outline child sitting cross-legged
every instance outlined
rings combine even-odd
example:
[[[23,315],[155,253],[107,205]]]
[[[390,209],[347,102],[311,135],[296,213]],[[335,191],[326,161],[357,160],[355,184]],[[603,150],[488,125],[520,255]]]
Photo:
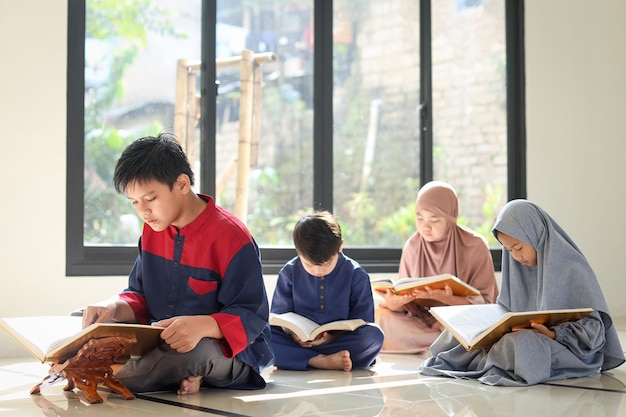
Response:
[[[293,231],[293,238],[297,256],[284,265],[279,274],[271,306],[271,313],[294,312],[320,324],[338,320],[361,318],[368,323],[353,331],[335,332],[324,332],[312,341],[302,341],[292,332],[277,326],[272,326],[271,344],[278,369],[305,370],[309,368],[330,369],[349,371],[355,368],[364,368],[373,365],[384,340],[383,331],[374,322],[374,310],[372,292],[368,273],[355,261],[342,253],[343,243],[341,229],[334,216],[329,211],[319,211],[304,217],[297,222]]]

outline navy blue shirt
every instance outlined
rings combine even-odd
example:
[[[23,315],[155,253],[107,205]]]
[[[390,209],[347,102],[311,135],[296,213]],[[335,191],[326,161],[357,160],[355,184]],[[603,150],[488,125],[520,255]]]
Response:
[[[311,276],[303,267],[299,257],[295,257],[282,267],[279,273],[270,311],[276,313],[294,312],[321,324],[339,320],[360,318],[368,322],[374,322],[374,309],[372,291],[368,273],[354,260],[340,253],[337,264],[331,273],[324,277]]]

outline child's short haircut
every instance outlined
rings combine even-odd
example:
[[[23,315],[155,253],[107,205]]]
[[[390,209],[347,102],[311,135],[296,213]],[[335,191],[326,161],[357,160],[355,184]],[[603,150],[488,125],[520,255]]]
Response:
[[[128,185],[133,182],[143,184],[155,180],[172,188],[180,174],[188,174],[192,187],[194,183],[194,176],[186,155],[174,136],[168,133],[160,133],[157,137],[149,136],[138,139],[133,142],[124,150],[117,163],[114,171],[113,182],[115,189],[118,193],[124,193]]]
[[[324,264],[340,251],[342,240],[341,229],[333,214],[328,211],[317,211],[304,217],[297,222],[293,231],[293,239],[296,250],[299,255],[316,265]]]

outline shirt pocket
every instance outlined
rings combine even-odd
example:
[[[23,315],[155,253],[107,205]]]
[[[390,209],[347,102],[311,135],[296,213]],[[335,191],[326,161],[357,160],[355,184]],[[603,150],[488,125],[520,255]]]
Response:
[[[217,289],[217,281],[205,281],[197,279],[193,277],[188,277],[188,285],[191,290],[196,294],[200,295],[204,295],[214,291]]]

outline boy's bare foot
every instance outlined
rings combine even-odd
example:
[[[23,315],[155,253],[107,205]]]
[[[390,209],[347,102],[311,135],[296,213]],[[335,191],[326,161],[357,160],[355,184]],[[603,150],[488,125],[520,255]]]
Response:
[[[178,395],[182,395],[193,394],[199,392],[200,387],[202,380],[202,376],[189,376],[180,382],[180,386],[177,392]]]
[[[338,370],[351,371],[352,367],[352,362],[349,350],[343,350],[336,353],[329,355],[325,355],[321,354],[314,357],[310,359],[308,364],[312,367],[320,369],[329,369]]]

